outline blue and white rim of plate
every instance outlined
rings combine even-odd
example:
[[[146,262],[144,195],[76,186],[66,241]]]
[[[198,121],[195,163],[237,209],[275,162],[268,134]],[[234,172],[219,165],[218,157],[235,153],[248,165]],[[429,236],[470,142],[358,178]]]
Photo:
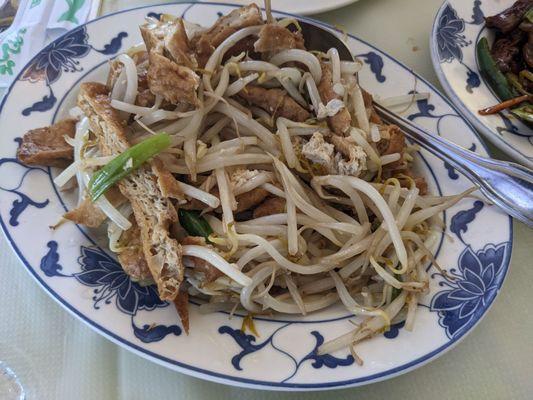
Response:
[[[7,223],[0,213],[0,224],[9,242],[30,273],[52,297],[75,316],[112,341],[156,362],[199,377],[224,383],[278,390],[306,390],[347,387],[387,379],[421,366],[455,345],[479,322],[494,300],[505,278],[510,261],[512,242],[512,221],[509,217],[508,235],[496,244],[485,242],[475,250],[465,239],[466,231],[474,229],[477,214],[487,206],[477,199],[469,208],[457,210],[450,219],[450,233],[456,236],[462,249],[456,260],[458,268],[449,270],[457,278],[452,282],[439,275],[438,285],[445,288],[434,295],[426,308],[438,315],[438,321],[448,339],[443,345],[413,360],[382,372],[352,379],[294,383],[289,381],[306,361],[311,362],[314,369],[326,368],[331,369],[353,365],[353,356],[318,355],[316,350],[325,337],[318,331],[309,332],[316,342],[307,354],[297,359],[274,345],[274,336],[288,326],[336,321],[347,318],[346,316],[322,321],[286,321],[259,319],[280,324],[273,332],[256,343],[255,338],[227,325],[218,327],[218,334],[231,336],[238,348],[230,362],[235,370],[241,370],[240,361],[248,355],[269,347],[291,358],[295,368],[291,375],[279,381],[267,381],[220,373],[180,362],[149,350],[143,344],[160,342],[164,337],[181,336],[181,329],[176,325],[137,326],[134,320],[137,310],[150,311],[168,305],[159,300],[153,288],[142,288],[124,277],[119,265],[112,259],[80,228],[80,230],[96,248],[82,246],[78,261],[81,271],[67,275],[59,262],[58,243],[52,239],[46,243],[48,249],[38,265],[41,273],[27,260],[11,233],[19,223],[18,218],[29,208],[44,209],[50,201],[35,201],[20,189],[26,176],[33,171],[47,175],[62,207],[66,206],[53,184],[50,168],[25,167],[25,171],[15,189],[0,188],[0,192],[16,195],[9,210],[10,217]],[[63,73],[78,72],[78,60],[93,50],[108,57],[117,54],[127,33],[121,32],[106,44],[97,48],[87,42],[86,26],[115,15],[142,9],[151,10],[185,5],[178,3],[140,7],[121,11],[98,18],[62,36],[37,55],[17,77],[0,104],[1,113],[17,81],[24,80],[45,83],[50,93],[21,112],[24,116],[55,109],[53,119],[56,118],[59,107],[72,88],[68,89],[58,103],[51,86]],[[72,305],[49,285],[47,280],[59,278],[74,278],[78,283],[94,289],[93,304],[94,309],[113,300],[120,311],[130,316],[134,335],[142,344],[133,342],[119,336]],[[377,82],[385,82],[383,57],[408,72],[407,67],[386,54],[381,56],[378,49],[351,35],[350,37],[372,50],[360,55],[368,65]],[[417,105],[419,111],[408,116],[413,120],[425,118],[435,120],[440,135],[440,123],[447,117],[457,117],[454,113],[434,114],[435,106],[422,99]],[[443,164],[448,177],[454,184],[460,181],[459,175],[448,165]],[[421,77],[416,77],[454,111],[454,107]],[[440,193],[439,181],[429,163],[422,157]],[[400,324],[384,335],[390,339],[395,338],[401,328]],[[12,157],[0,158],[0,165],[18,162]],[[235,7],[231,4],[202,3],[201,6]],[[191,3],[183,11],[184,15],[198,3]],[[99,63],[84,74],[78,81],[103,63]],[[153,12],[146,13],[155,17],[161,14]]]
[[[435,72],[446,93],[459,110],[475,127],[479,131],[503,151],[533,169],[533,130],[514,118],[509,118],[504,112],[488,117],[484,117],[477,114],[477,110],[499,102],[492,89],[488,86],[479,72],[475,47],[480,38],[490,32],[484,25],[484,13],[482,9],[483,4],[482,0],[466,1],[446,0],[439,9],[434,20],[430,40],[431,57]],[[486,102],[478,107],[469,107],[466,102],[474,102],[474,97],[486,99]],[[472,7],[467,10],[462,8],[471,3]],[[506,6],[497,4],[503,10]],[[461,6],[461,11],[457,10],[457,5]]]

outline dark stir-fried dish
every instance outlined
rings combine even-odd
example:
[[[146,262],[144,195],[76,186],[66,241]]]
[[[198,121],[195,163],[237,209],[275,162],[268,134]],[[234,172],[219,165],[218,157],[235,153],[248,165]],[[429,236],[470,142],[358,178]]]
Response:
[[[414,148],[408,145],[401,130],[380,120],[372,108],[372,96],[358,85],[359,62],[342,62],[334,47],[325,54],[308,50],[295,19],[274,20],[270,14],[265,22],[258,6],[249,5],[222,17],[208,29],[165,14],[158,20],[150,18],[140,28],[144,41],[111,61],[107,83],[83,82],[70,118],[26,133],[17,155],[25,163],[64,167],[54,182],[60,187],[75,181],[79,189],[79,205],[62,216],[64,220],[106,230],[110,249],[131,279],[142,285],[156,285],[160,298],[175,303],[185,329],[189,330],[188,295],[201,301],[200,311],[237,310],[253,315],[282,313],[304,315],[340,303],[364,321],[345,335],[323,345],[319,351],[327,352],[350,345],[387,329],[392,322],[405,320],[407,329],[413,328],[419,297],[428,292],[429,278],[424,264],[433,259],[431,249],[444,225],[439,214],[471,191],[450,197],[428,196],[426,181],[411,170]],[[381,100],[388,105],[410,103],[412,95]]]
[[[494,30],[496,37],[491,47],[487,38],[482,38],[477,45],[478,62],[480,70],[490,86],[502,102],[492,107],[478,111],[483,115],[490,115],[508,109],[515,116],[528,123],[533,123],[533,106],[532,102],[533,82],[533,0],[519,0],[510,7],[499,14],[486,18],[486,26]]]

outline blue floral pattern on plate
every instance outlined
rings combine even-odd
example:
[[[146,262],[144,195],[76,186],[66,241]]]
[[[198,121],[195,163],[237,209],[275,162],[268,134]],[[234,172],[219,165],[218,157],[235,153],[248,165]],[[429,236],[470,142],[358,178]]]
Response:
[[[95,309],[99,308],[102,301],[106,304],[110,304],[114,297],[117,308],[123,312],[134,316],[138,310],[145,310],[150,311],[159,307],[166,307],[168,303],[161,301],[154,286],[142,286],[137,283],[132,281],[122,268],[118,262],[100,250],[93,248],[81,247],[81,254],[79,259],[79,263],[81,267],[81,272],[73,274],[76,279],[86,286],[95,287],[93,300]]]
[[[420,118],[427,118],[432,119],[437,121],[436,126],[436,133],[440,136],[442,136],[441,127],[443,119],[448,118],[458,118],[457,115],[452,113],[434,114],[435,106],[429,103],[429,100],[423,99],[425,100],[418,100],[416,103],[416,107],[418,108],[418,112],[413,113],[407,116],[407,119],[414,121],[418,120]],[[448,177],[453,180],[457,180],[459,176],[454,168],[447,162],[443,161],[444,166],[448,173]],[[469,148],[470,151],[475,151],[477,146],[473,143]],[[414,93],[411,90],[409,93],[410,94]]]
[[[494,297],[501,284],[502,276],[501,272],[507,259],[510,248],[510,243],[502,243],[498,245],[489,244],[475,253],[469,245],[465,248],[458,261],[458,270],[450,269],[451,276],[440,283],[450,289],[439,292],[431,301],[431,310],[439,313],[439,323],[444,327],[449,338],[453,338],[472,325]]]
[[[63,72],[72,72],[81,71],[78,59],[87,55],[92,47],[87,44],[88,37],[85,27],[82,26],[70,32],[64,36],[53,42],[39,53],[27,69],[22,76],[22,80],[28,80],[32,82],[37,82],[45,80],[49,84],[54,84]]]
[[[463,33],[465,29],[465,21],[458,17],[457,13],[449,3],[440,15],[437,25],[436,34],[437,49],[440,62],[449,63],[456,60],[466,68],[467,72],[466,85],[467,91],[472,92],[472,90],[480,85],[481,82],[479,74],[463,63],[463,55],[462,48],[471,45],[472,41],[466,39],[466,37]],[[474,20],[477,24],[479,21],[483,21],[483,15],[479,7],[481,3],[479,0],[474,8]]]
[[[374,75],[376,80],[381,83],[385,82],[386,78],[383,74],[384,63],[381,56],[375,52],[371,51],[371,52],[359,54],[354,55],[354,57],[363,59],[364,62],[370,66],[371,71]]]
[[[28,116],[33,112],[44,112],[50,110],[55,104],[57,100],[52,89],[52,85],[60,78],[62,73],[69,73],[80,72],[84,69],[80,66],[80,59],[88,55],[91,49],[93,49],[92,45],[88,44],[88,37],[85,26],[80,26],[53,42],[42,50],[31,62],[22,75],[20,79],[29,81],[33,83],[44,81],[49,90],[49,94],[22,111],[23,116]],[[117,53],[122,46],[122,40],[129,35],[125,32],[119,32],[117,36],[111,39],[110,43],[105,45],[103,50],[95,50],[104,55],[112,55]]]
[[[241,363],[242,359],[247,355],[255,353],[268,346],[290,359],[294,365],[293,371],[285,378],[281,382],[283,383],[288,381],[296,375],[305,361],[312,361],[311,366],[317,370],[325,366],[331,369],[344,366],[349,366],[354,363],[354,359],[352,355],[348,355],[344,358],[339,358],[329,354],[319,354],[318,349],[324,342],[324,337],[317,331],[311,331],[310,334],[315,337],[316,342],[313,349],[299,361],[289,353],[277,347],[274,343],[275,336],[281,332],[284,328],[288,327],[290,323],[283,325],[277,329],[266,339],[260,343],[256,343],[256,337],[245,333],[240,329],[234,329],[227,325],[221,326],[218,330],[220,334],[226,334],[230,335],[242,350],[232,358],[231,363],[236,370],[242,371]]]
[[[438,51],[441,62],[450,62],[455,59],[462,61],[463,56],[461,48],[472,43],[465,39],[465,35],[463,34],[465,27],[465,21],[459,18],[455,10],[448,4],[446,6],[439,19],[437,27],[437,35]]]
[[[39,201],[34,200],[20,190],[20,189],[29,173],[33,171],[39,171],[47,174],[47,171],[41,167],[27,167],[23,165],[15,158],[4,158],[0,159],[0,169],[2,165],[13,164],[17,165],[25,170],[25,171],[16,187],[12,188],[12,189],[0,186],[0,190],[14,194],[19,198],[13,200],[11,208],[9,212],[10,216],[8,223],[13,227],[19,226],[19,218],[26,209],[31,206],[37,208],[44,208],[49,204],[49,200]],[[15,141],[20,144],[18,137]]]
[[[55,241],[49,241],[47,244],[48,250],[46,254],[41,258],[40,264],[40,268],[44,273],[48,277],[60,276],[64,277],[67,276],[62,273],[63,267],[59,263],[58,243]]]
[[[155,286],[142,286],[138,283],[132,281],[117,261],[98,248],[89,248],[82,246],[80,250],[81,254],[78,261],[81,267],[81,271],[70,275],[86,286],[93,287],[93,306],[97,311],[101,306],[102,302],[107,305],[111,304],[113,299],[118,310],[131,316],[131,323],[136,337],[146,343],[150,343],[162,340],[169,334],[180,335],[182,331],[180,327],[176,325],[167,326],[155,324],[146,324],[139,328],[135,323],[134,318],[140,310],[151,311],[157,308],[167,307],[168,303],[160,300]],[[70,277],[62,272],[63,268],[59,263],[58,242],[51,241],[46,244],[49,249],[41,260],[40,267],[47,277]]]
[[[50,169],[22,166],[14,159],[16,144],[13,139],[39,124],[52,123],[74,83],[81,80],[115,54],[140,40],[137,25],[149,14],[155,17],[168,12],[180,14],[197,21],[212,22],[221,11],[225,13],[232,7],[193,3],[143,8],[108,16],[71,32],[36,56],[18,79],[1,106],[0,121],[6,132],[0,138],[0,169],[4,179],[0,188],[0,222],[8,238],[28,269],[46,290],[70,311],[122,345],[171,367],[205,378],[263,388],[303,389],[350,386],[373,381],[406,370],[447,349],[477,322],[487,310],[503,280],[509,260],[510,230],[505,225],[508,220],[489,207],[466,201],[444,216],[447,234],[456,235],[460,240],[442,244],[440,251],[454,260],[458,270],[450,271],[454,279],[433,274],[429,308],[420,309],[433,317],[433,324],[404,333],[401,322],[374,339],[382,346],[398,349],[415,335],[423,335],[426,330],[431,331],[431,344],[418,359],[401,352],[393,352],[398,358],[376,373],[370,374],[345,350],[330,354],[318,354],[317,349],[324,341],[354,329],[343,312],[341,317],[334,312],[326,317],[282,320],[258,318],[256,325],[263,336],[255,337],[239,331],[242,316],[235,315],[231,320],[224,313],[204,317],[191,305],[191,335],[183,335],[174,308],[159,299],[154,287],[143,287],[129,279],[116,261],[97,244],[89,233],[71,224],[66,224],[53,232],[35,224],[35,219],[54,225],[61,210],[70,204],[65,193],[56,192],[52,184],[53,173]],[[369,91],[387,95],[397,95],[400,85],[407,94],[412,79],[418,82],[418,90],[432,93],[429,100],[420,100],[407,112],[410,118],[446,137],[450,129],[461,132],[465,147],[477,146],[477,151],[483,152],[483,147],[473,132],[439,93],[396,61],[360,40],[349,38],[350,44],[365,64],[361,74]],[[438,193],[450,194],[466,184],[463,177],[425,153],[420,163]],[[489,221],[498,220],[501,233],[489,243],[486,236],[472,234]],[[273,353],[280,359],[277,376],[265,375]],[[470,24],[477,22],[482,14],[474,8]],[[34,241],[23,240],[29,231],[35,237]],[[467,304],[458,306],[456,297]],[[286,341],[297,336],[303,341]],[[21,115],[27,102],[32,103]],[[503,243],[507,246],[505,251],[500,251]],[[472,296],[467,299],[467,288]]]
[[[476,127],[482,133],[501,149],[528,166],[533,167],[533,130],[522,123],[511,117],[505,112],[491,116],[479,116],[478,110],[494,104],[499,101],[491,89],[485,82],[479,72],[476,50],[476,44],[480,38],[485,36],[492,41],[493,33],[484,27],[484,16],[496,14],[512,4],[513,0],[503,0],[499,2],[495,2],[476,0],[447,0],[438,12],[434,22],[431,40],[431,53],[433,64],[440,82],[455,104],[461,111]]]
[[[473,203],[472,208],[466,210],[462,210],[458,212],[452,217],[450,225],[450,231],[457,235],[461,242],[465,243],[462,237],[462,234],[468,232],[468,225],[475,220],[477,214],[484,208],[485,204],[479,200],[477,200]]]

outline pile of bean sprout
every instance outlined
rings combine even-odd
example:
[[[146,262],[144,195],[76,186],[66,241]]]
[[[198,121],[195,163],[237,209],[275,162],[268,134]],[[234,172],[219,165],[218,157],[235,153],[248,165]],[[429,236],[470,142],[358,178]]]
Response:
[[[262,26],[250,26],[232,33],[216,48],[203,69],[199,70],[198,106],[194,108],[162,108],[163,101],[158,95],[152,107],[135,105],[138,88],[138,69],[131,55],[147,50],[142,43],[116,58],[124,66],[111,91],[111,104],[129,123],[131,143],[136,143],[156,133],[165,132],[171,136],[173,145],[158,156],[179,181],[185,198],[176,202],[176,208],[199,210],[212,229],[204,244],[182,246],[187,291],[202,300],[201,312],[242,309],[251,314],[291,314],[306,315],[340,303],[355,316],[362,317],[362,322],[344,335],[323,344],[318,351],[326,353],[351,345],[388,329],[392,322],[405,321],[407,330],[413,329],[419,297],[428,291],[429,279],[426,269],[427,261],[435,261],[431,251],[443,226],[440,214],[470,192],[447,197],[422,195],[412,180],[410,185],[400,184],[399,178],[380,179],[383,167],[400,159],[400,153],[380,155],[377,144],[387,130],[383,124],[371,122],[369,109],[365,106],[356,75],[362,66],[360,62],[340,61],[336,49],[321,54],[301,49],[283,50],[268,57],[253,60],[246,52],[226,59],[225,54],[241,40],[258,34]],[[367,166],[356,175],[315,172],[299,148],[316,133],[332,135],[325,121],[344,108],[352,115],[352,125],[347,134],[364,152]],[[81,203],[92,173],[113,158],[102,156],[91,137],[87,119],[77,107],[71,114],[80,117],[75,136],[68,141],[74,148],[74,163],[54,179],[60,187],[74,177],[78,182]],[[235,98],[250,85],[284,89],[289,96],[313,115],[306,122],[295,122],[255,106],[245,106]],[[104,194],[96,203],[108,218],[109,250],[120,253],[120,237],[131,225],[132,208],[128,203],[115,208]],[[285,199],[285,211],[255,218],[250,213],[238,214],[236,198],[258,188],[266,190],[271,198]],[[331,67],[334,89],[339,98],[324,105],[318,87],[322,76],[321,61]],[[222,273],[216,280],[207,282],[204,275],[191,267],[193,258],[204,260]],[[390,107],[413,102],[412,95],[379,100]],[[241,172],[248,177],[238,184],[231,177]],[[284,26],[291,25],[290,19],[272,22]],[[176,226],[177,237],[186,235],[182,227]]]

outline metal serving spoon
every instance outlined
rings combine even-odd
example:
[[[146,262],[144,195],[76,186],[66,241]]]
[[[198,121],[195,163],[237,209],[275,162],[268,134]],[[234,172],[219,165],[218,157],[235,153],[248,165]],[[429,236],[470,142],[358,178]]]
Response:
[[[498,206],[508,214],[533,228],[533,171],[515,163],[490,159],[479,155],[431,133],[421,127],[374,102],[374,107],[379,116],[385,121],[397,125],[410,138],[419,145],[446,162],[466,177],[494,204]],[[333,31],[308,21],[299,20],[307,48],[320,51],[326,52],[333,47],[337,49],[341,60],[354,61],[353,55],[347,46]]]

